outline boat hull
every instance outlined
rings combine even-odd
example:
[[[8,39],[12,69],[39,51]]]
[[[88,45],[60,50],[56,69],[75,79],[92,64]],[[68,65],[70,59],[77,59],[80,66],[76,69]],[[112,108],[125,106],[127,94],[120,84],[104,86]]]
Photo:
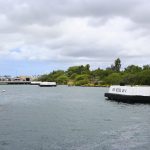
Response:
[[[38,85],[41,87],[56,87],[58,85]]]
[[[112,93],[105,93],[105,97],[109,98],[108,99],[108,100],[112,100],[120,102],[131,103],[150,103],[150,96],[146,96],[132,95],[126,95],[118,94],[114,93],[116,94]]]

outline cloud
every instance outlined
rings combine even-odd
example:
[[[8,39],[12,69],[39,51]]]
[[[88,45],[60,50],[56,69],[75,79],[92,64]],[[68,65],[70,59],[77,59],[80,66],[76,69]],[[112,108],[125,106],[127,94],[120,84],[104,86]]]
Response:
[[[4,1],[0,0],[0,57],[5,57],[16,60],[44,61],[57,62],[61,64],[65,62],[72,64],[91,63],[94,67],[101,63],[105,66],[107,64],[113,61],[115,58],[119,57],[132,63],[137,62],[138,58],[142,58],[139,64],[149,63],[150,49],[149,40],[150,42],[150,25],[149,12],[150,2],[147,0],[116,0],[112,2],[112,0],[83,0],[85,1],[77,0],[34,0],[28,0],[24,1],[20,0],[6,0]]]

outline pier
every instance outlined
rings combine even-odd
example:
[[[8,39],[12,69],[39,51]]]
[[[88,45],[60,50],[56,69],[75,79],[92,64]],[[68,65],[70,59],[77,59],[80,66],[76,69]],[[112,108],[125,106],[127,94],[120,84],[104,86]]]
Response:
[[[26,85],[24,84],[28,85],[26,84],[30,85],[31,83],[31,81],[0,81],[0,85]]]

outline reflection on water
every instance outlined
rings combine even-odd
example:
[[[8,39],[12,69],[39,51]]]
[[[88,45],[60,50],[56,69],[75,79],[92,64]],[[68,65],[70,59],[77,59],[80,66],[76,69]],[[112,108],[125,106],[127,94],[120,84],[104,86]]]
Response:
[[[61,86],[50,88],[41,88],[37,86],[21,85],[16,85],[4,86],[0,85],[0,91],[5,90],[7,92],[0,92],[0,150],[131,150],[149,150],[150,144],[150,116],[149,118],[150,110],[150,105],[138,104],[133,105],[108,101],[104,97],[104,93],[109,89],[105,88],[93,88],[73,87]]]

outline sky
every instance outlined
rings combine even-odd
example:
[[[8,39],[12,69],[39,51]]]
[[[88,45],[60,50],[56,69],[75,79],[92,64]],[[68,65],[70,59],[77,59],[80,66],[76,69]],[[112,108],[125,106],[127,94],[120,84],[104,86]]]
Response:
[[[48,73],[54,70],[61,69],[66,70],[69,66],[90,64],[91,69],[101,68],[105,68],[111,65],[116,58],[120,58],[122,62],[122,68],[132,64],[141,66],[146,64],[150,64],[149,60],[150,56],[150,0],[4,0],[0,0],[0,75],[35,75]]]

